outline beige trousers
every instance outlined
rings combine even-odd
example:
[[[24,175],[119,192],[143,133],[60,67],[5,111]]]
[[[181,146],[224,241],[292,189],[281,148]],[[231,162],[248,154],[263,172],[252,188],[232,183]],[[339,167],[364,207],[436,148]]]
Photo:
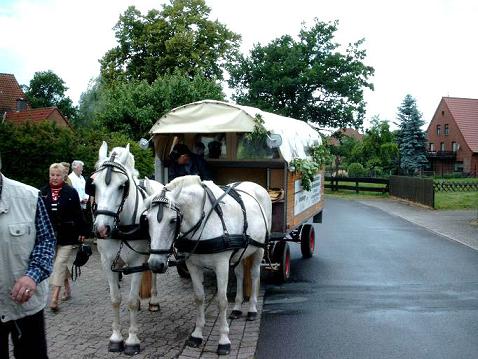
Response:
[[[74,249],[74,245],[58,245],[57,248],[55,260],[53,268],[53,272],[51,276],[50,282],[53,286],[57,286],[59,287],[64,286],[65,279],[70,277],[69,266],[71,266],[70,259],[72,253]]]

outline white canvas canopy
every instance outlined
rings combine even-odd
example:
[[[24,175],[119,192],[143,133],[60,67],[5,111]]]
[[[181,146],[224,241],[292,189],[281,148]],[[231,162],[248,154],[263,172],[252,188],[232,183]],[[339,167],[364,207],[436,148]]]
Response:
[[[203,100],[178,107],[161,117],[150,130],[150,134],[209,133],[236,132],[252,132],[255,124],[254,119],[259,114],[264,121],[264,127],[272,134],[279,134],[282,138],[282,143],[279,149],[283,158],[288,162],[295,158],[307,158],[306,149],[310,146],[321,144],[320,134],[306,122],[266,112],[256,108],[212,100]]]

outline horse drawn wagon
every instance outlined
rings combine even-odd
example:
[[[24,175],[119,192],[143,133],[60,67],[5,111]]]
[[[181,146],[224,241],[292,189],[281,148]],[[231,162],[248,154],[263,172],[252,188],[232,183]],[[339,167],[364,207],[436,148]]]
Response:
[[[155,153],[155,179],[162,183],[168,183],[168,160],[171,150],[176,143],[183,143],[206,160],[214,182],[220,184],[243,181],[255,182],[268,190],[272,200],[272,225],[270,237],[266,250],[264,266],[273,270],[275,277],[283,281],[288,279],[290,274],[290,256],[289,241],[300,243],[302,255],[306,258],[314,254],[316,238],[313,223],[321,223],[324,204],[323,191],[324,187],[322,171],[318,171],[310,184],[310,189],[306,192],[301,183],[301,176],[293,167],[293,159],[305,159],[309,157],[309,149],[322,143],[317,131],[305,122],[265,112],[255,108],[211,100],[205,100],[181,106],[167,113],[159,119],[150,131],[154,143]]]

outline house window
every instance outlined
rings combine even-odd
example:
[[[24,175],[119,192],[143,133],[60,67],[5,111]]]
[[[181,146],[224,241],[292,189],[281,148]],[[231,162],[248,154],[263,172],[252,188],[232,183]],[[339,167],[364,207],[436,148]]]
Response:
[[[449,128],[448,124],[445,124],[444,127],[444,135],[447,136],[448,136],[449,132]]]
[[[434,143],[429,143],[429,151],[434,152],[435,150],[435,148]]]
[[[459,146],[456,142],[452,142],[452,150],[453,152],[457,152],[459,148]]]
[[[440,151],[445,151],[445,144],[446,143],[442,142],[440,144]]]
[[[436,127],[436,134],[439,136],[441,133],[441,127],[442,126],[438,125]]]
[[[445,112],[442,110],[441,113],[443,117],[445,113]]]

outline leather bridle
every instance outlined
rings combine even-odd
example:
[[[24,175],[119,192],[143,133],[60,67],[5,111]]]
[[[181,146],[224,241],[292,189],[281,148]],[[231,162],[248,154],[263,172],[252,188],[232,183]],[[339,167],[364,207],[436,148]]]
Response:
[[[182,211],[170,200],[165,195],[167,190],[168,189],[164,188],[161,193],[152,199],[150,207],[151,208],[154,206],[158,206],[158,209],[156,217],[157,222],[159,223],[162,221],[164,208],[166,206],[170,209],[176,212],[176,222],[174,238],[171,245],[169,249],[150,249],[149,254],[166,255],[170,255],[174,252],[173,248],[175,242],[180,235],[180,227],[182,222],[183,216]]]
[[[129,194],[130,179],[127,171],[124,166],[114,161],[113,156],[112,157],[113,160],[105,161],[101,166],[95,173],[102,171],[106,169],[105,183],[108,187],[111,181],[111,176],[115,169],[120,173],[126,176],[127,180],[124,185],[123,193],[121,202],[116,212],[108,210],[95,208],[94,212],[94,216],[101,215],[109,216],[114,218],[115,226],[119,221],[119,216],[123,209],[124,204]]]

